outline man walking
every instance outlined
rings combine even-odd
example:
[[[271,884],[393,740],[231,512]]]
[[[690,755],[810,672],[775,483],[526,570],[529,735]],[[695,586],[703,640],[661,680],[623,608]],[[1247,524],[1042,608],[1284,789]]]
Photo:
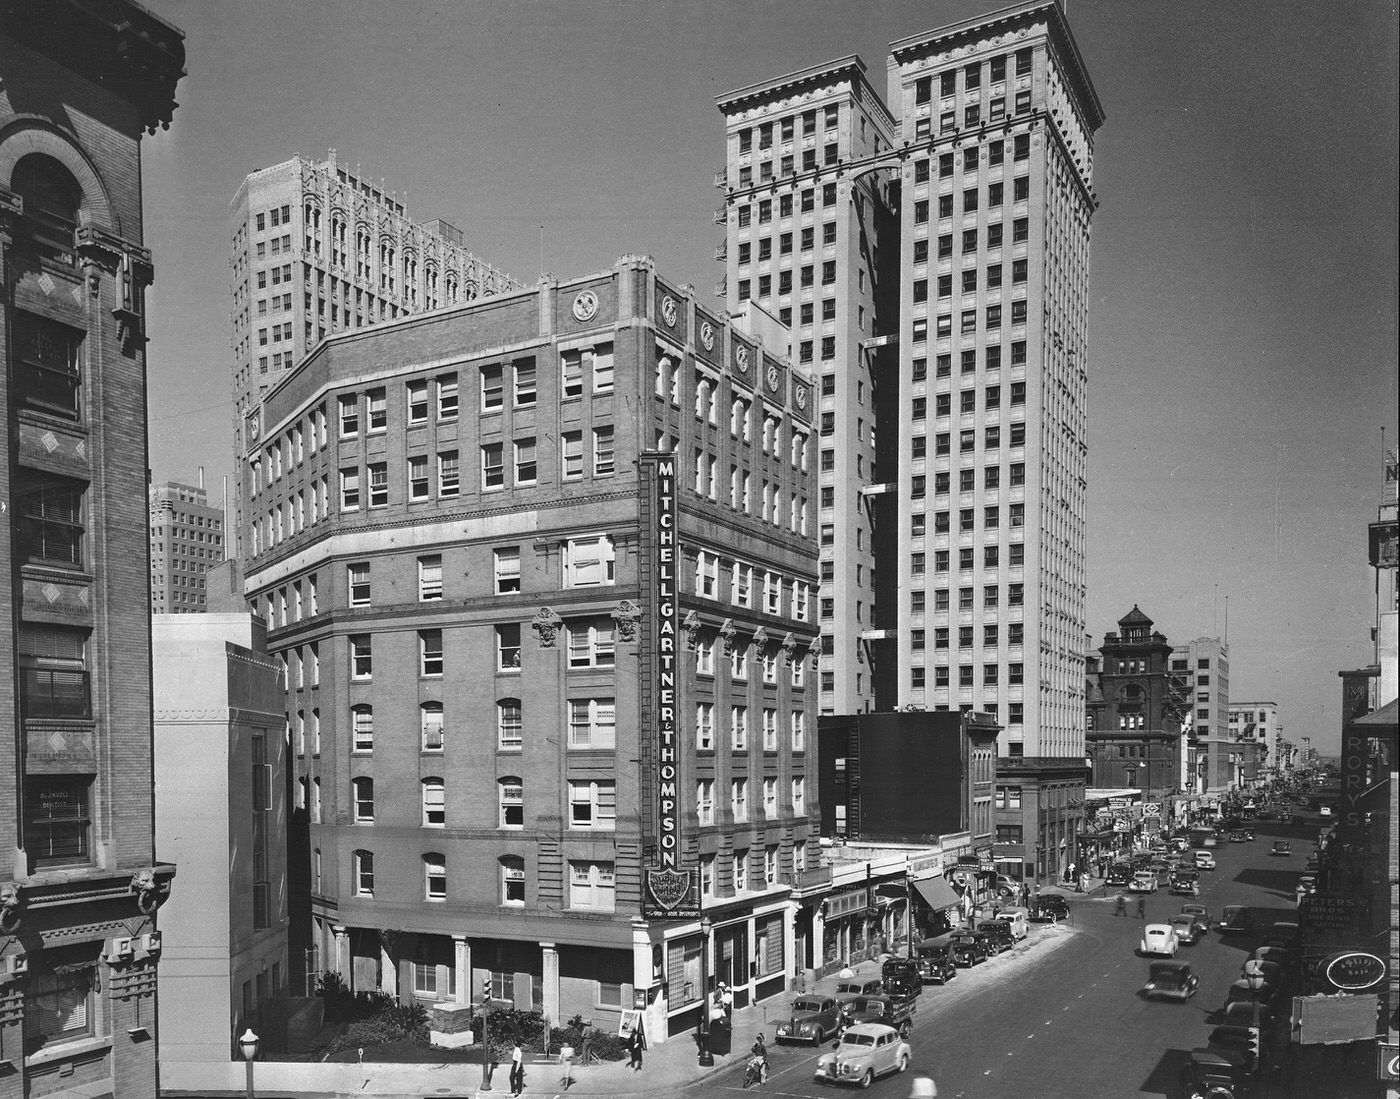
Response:
[[[513,1046],[511,1058],[511,1066],[509,1072],[509,1084],[512,1096],[520,1096],[523,1091],[524,1082],[523,1059],[523,1052],[518,1039]]]
[[[636,1025],[631,1033],[628,1041],[629,1061],[629,1067],[637,1071],[642,1071],[644,1044],[640,1025]]]

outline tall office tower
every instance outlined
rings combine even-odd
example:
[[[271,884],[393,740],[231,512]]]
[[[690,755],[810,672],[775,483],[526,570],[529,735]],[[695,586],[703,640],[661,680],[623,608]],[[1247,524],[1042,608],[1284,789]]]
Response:
[[[645,257],[625,257],[601,273],[330,337],[251,409],[259,441],[244,457],[249,516],[246,592],[269,625],[268,648],[286,662],[296,800],[290,831],[307,860],[293,869],[292,928],[311,970],[335,970],[353,987],[463,1005],[489,980],[493,998],[555,1018],[644,1005],[651,1041],[694,1026],[704,985],[701,959],[744,1000],[781,992],[795,967],[821,965],[821,921],[802,891],[820,877],[814,759],[816,562],[811,381],[661,276]],[[712,936],[700,915],[719,907]]]
[[[891,44],[889,94],[902,121],[900,329],[900,452],[897,584],[900,683],[896,703],[990,711],[1003,723],[1002,755],[1033,757],[1084,756],[1085,519],[1087,434],[1089,223],[1096,206],[1092,183],[1092,138],[1104,115],[1058,2],[1037,0]]]
[[[889,168],[862,172],[860,166],[887,157],[893,149],[896,123],[867,78],[863,61],[852,56],[728,93],[716,100],[726,122],[726,169],[715,181],[726,187],[726,206],[715,215],[726,227],[724,293],[731,313],[754,300],[790,328],[793,359],[819,376],[821,626],[820,706],[823,713],[847,714],[870,709],[877,701],[876,675],[893,675],[891,642],[880,632],[876,601],[878,518],[874,504],[894,471],[877,462],[880,374],[893,378],[893,362],[884,347],[896,304],[897,238],[889,211]],[[891,427],[885,446],[897,443]],[[893,521],[882,532],[894,536]]]
[[[460,230],[444,221],[413,222],[399,198],[339,163],[332,149],[324,162],[300,156],[246,176],[230,203],[231,335],[235,413],[235,454],[242,453],[244,415],[260,393],[330,333],[470,300],[522,285],[466,250]],[[242,529],[242,496],[235,492],[233,536]],[[235,545],[231,556],[242,557],[247,548]]]
[[[150,570],[152,613],[201,613],[207,605],[204,573],[224,559],[224,518],[222,508],[210,506],[205,488],[174,482],[148,488],[151,563]]]
[[[1257,761],[1257,751],[1245,753],[1231,737],[1229,723],[1229,645],[1218,638],[1203,636],[1172,649],[1171,670],[1184,679],[1191,705],[1189,723],[1186,727],[1191,784],[1196,793],[1218,792],[1234,782],[1244,763]]]
[[[146,516],[147,408],[144,295],[153,267],[143,240],[141,138],[170,121],[185,57],[183,33],[136,3],[54,0],[41,4],[2,0],[0,8],[0,363],[0,498],[8,507],[1,529],[0,708],[6,729],[0,749],[0,1096],[157,1095],[156,973],[160,947],[156,910],[169,891],[175,867],[156,860],[153,813],[151,633]]]

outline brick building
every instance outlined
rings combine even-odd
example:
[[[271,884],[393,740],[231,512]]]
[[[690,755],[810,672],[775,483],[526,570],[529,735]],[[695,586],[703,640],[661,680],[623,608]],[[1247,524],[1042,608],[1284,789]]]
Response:
[[[148,488],[151,566],[150,573],[152,614],[201,613],[209,607],[205,573],[224,560],[224,517],[222,508],[210,505],[205,487],[172,482]]]
[[[183,34],[136,3],[23,2],[0,2],[0,350],[6,376],[0,391],[0,494],[11,509],[0,529],[0,559],[8,570],[0,595],[0,705],[9,731],[0,746],[0,1096],[148,1096],[157,1094],[155,974],[161,947],[155,915],[176,868],[157,860],[153,833],[151,654],[146,500],[146,376],[143,295],[153,270],[143,239],[140,145],[143,133],[169,123],[184,62]]]
[[[247,444],[239,435],[246,413],[263,389],[274,383],[328,334],[450,305],[521,285],[469,252],[458,229],[445,221],[413,222],[399,198],[337,160],[334,149],[324,162],[299,156],[247,175],[230,202],[230,267],[232,272],[231,345],[234,351],[233,369],[235,454]],[[241,496],[235,492],[234,536],[243,522]]]
[[[653,1041],[699,1020],[701,911],[714,922],[709,973],[732,984],[738,1003],[781,990],[795,967],[791,893],[818,873],[813,770],[816,558],[810,382],[759,343],[659,276],[647,258],[625,257],[609,270],[330,336],[251,408],[246,430],[246,595],[269,624],[269,649],[286,662],[295,784],[292,846],[305,843],[305,865],[292,866],[292,929],[310,971],[336,970],[352,985],[430,1002],[462,1002],[488,979],[495,998],[560,1018],[616,1012],[644,998]],[[680,873],[669,910],[652,871],[674,854]]]

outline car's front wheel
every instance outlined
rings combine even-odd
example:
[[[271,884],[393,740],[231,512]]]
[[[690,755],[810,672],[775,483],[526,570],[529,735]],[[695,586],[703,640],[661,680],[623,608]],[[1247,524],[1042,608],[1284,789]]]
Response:
[[[901,1055],[898,1061],[897,1072],[902,1073],[908,1069],[909,1063],[909,1059],[907,1055]]]
[[[875,1078],[873,1069],[868,1068],[860,1081],[861,1088],[868,1089],[872,1086]]]
[[[813,1042],[815,1047],[820,1047],[823,1043],[825,1035],[823,1029],[819,1027],[814,1032]]]

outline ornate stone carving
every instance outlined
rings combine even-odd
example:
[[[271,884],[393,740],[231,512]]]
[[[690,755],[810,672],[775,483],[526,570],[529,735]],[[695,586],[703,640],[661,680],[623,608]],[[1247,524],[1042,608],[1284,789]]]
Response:
[[[811,660],[811,664],[814,669],[818,666],[821,653],[821,637],[816,637],[810,643],[808,649],[808,654]]]
[[[557,631],[562,627],[562,619],[548,607],[542,607],[532,620],[531,627],[538,637],[540,646],[544,648],[551,648],[555,646]]]
[[[697,645],[698,635],[701,625],[701,621],[697,612],[690,610],[681,623],[681,628],[685,638],[685,645],[688,650],[694,651]]]
[[[8,882],[0,886],[0,931],[10,935],[19,928],[22,920],[24,902],[22,886],[14,882]]]
[[[635,642],[637,638],[638,627],[642,614],[641,609],[629,600],[624,599],[612,610],[611,615],[614,622],[618,640],[625,642]]]
[[[718,631],[721,638],[724,656],[732,656],[736,649],[736,629],[732,619],[725,618]]]
[[[760,626],[754,633],[752,640],[756,653],[761,656],[765,651],[769,640],[769,636],[765,627]]]
[[[798,647],[797,638],[790,632],[785,635],[781,643],[781,646],[785,655],[785,663],[789,665],[793,664],[797,658],[796,653]]]

